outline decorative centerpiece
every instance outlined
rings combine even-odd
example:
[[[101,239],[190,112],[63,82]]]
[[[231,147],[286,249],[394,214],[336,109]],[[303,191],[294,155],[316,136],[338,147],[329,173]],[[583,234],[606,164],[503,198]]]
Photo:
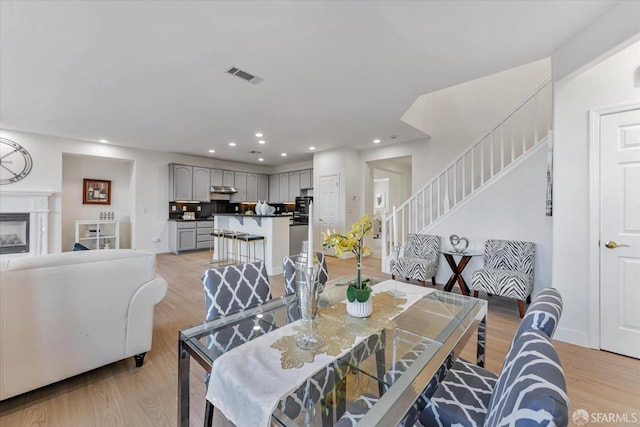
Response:
[[[364,245],[364,237],[370,235],[373,229],[371,219],[368,214],[364,214],[357,222],[353,224],[351,230],[346,234],[339,232],[327,230],[323,235],[323,248],[334,248],[336,257],[348,251],[353,253],[356,258],[357,274],[355,282],[349,284],[347,290],[347,312],[354,317],[366,317],[370,315],[373,309],[373,305],[370,297],[372,289],[366,285],[369,280],[362,280],[361,275],[361,261],[363,255],[369,255],[371,252],[369,248]]]
[[[464,237],[460,237],[455,234],[453,234],[449,236],[449,238],[452,246],[455,252],[462,253],[464,253],[467,248],[469,244],[469,242],[468,238]]]

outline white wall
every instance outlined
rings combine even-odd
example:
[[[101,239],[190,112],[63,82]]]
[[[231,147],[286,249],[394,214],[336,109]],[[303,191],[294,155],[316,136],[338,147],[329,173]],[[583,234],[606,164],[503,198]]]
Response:
[[[486,239],[500,239],[533,241],[536,245],[536,255],[534,277],[534,293],[551,285],[552,233],[552,219],[545,216],[545,205],[547,154],[546,144],[540,144],[522,164],[508,172],[485,190],[474,196],[459,209],[454,210],[428,230],[428,234],[441,235],[441,248],[452,249],[448,238],[453,233],[470,239],[469,248],[482,253]],[[465,280],[470,285],[472,273],[483,265],[482,255],[472,258],[463,273]],[[436,277],[437,283],[446,283],[452,272],[442,256]]]
[[[509,112],[541,83],[551,75],[551,66],[549,58],[538,61],[428,94],[421,96],[403,116],[404,120],[431,136],[427,143],[414,143],[414,153],[413,174],[414,192],[431,179],[473,142],[487,133],[503,116]]]
[[[100,212],[114,212],[115,218],[119,223],[120,231],[120,248],[131,248],[131,216],[134,206],[130,203],[133,196],[130,190],[133,167],[133,160],[110,159],[103,157],[68,155],[63,154],[62,183],[62,194],[66,196],[61,199],[61,225],[62,251],[70,251],[75,241],[75,220],[92,220],[99,219]],[[83,204],[83,182],[84,178],[111,180],[111,205]]]
[[[63,199],[79,197],[74,188],[69,194],[63,186],[63,155],[74,155],[100,157],[133,163],[131,178],[131,244],[132,248],[148,250],[156,252],[168,252],[168,165],[172,162],[199,166],[268,174],[272,172],[270,168],[178,154],[135,149],[49,136],[0,129],[0,135],[19,143],[29,151],[33,159],[33,170],[26,178],[16,183],[4,186],[0,190],[15,191],[50,191],[54,193],[50,200],[49,233],[49,253],[57,253],[69,248],[62,245],[63,239],[62,235]]]
[[[636,43],[579,75],[555,83],[554,120],[555,124],[554,171],[553,284],[565,297],[563,314],[556,336],[559,339],[581,345],[597,347],[597,331],[589,330],[590,320],[599,313],[589,312],[594,307],[598,307],[597,293],[589,289],[589,283],[598,280],[589,274],[589,248],[597,245],[597,241],[589,241],[589,213],[590,209],[589,188],[589,110],[640,101],[640,88],[635,84],[634,77],[640,64],[640,43]]]

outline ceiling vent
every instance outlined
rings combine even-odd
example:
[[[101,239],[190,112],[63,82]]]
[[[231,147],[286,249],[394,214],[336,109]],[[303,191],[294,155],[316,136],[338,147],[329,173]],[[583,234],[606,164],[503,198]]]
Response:
[[[252,150],[248,152],[251,154],[260,154],[263,152],[255,150]]]
[[[249,82],[255,85],[256,84],[260,83],[264,80],[262,78],[255,76],[245,71],[239,69],[235,67],[231,67],[231,68],[227,70],[227,73],[231,74]]]

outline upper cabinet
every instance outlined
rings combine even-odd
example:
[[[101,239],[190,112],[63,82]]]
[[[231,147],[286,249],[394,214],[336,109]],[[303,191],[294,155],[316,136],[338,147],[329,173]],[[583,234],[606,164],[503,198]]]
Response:
[[[280,203],[280,180],[279,175],[271,175],[268,177],[269,185],[269,192],[268,190],[269,198],[269,203]]]
[[[235,172],[235,181],[234,185],[237,191],[237,193],[231,195],[231,202],[243,202],[247,201],[247,172]]]
[[[211,173],[209,168],[195,167],[193,169],[193,196],[192,200],[195,200],[205,202],[210,202],[210,183],[211,179],[210,177]]]
[[[186,200],[192,200],[193,186],[193,167],[184,165],[174,164],[169,164],[169,201]]]
[[[279,186],[280,200],[279,200],[281,203],[289,201],[289,174],[287,173],[281,173],[283,174],[279,174]]]
[[[223,171],[219,169],[211,169],[211,185],[214,186],[222,186],[223,184]]]
[[[253,173],[246,173],[246,180],[247,183],[246,188],[246,194],[245,201],[251,202],[258,200],[258,175]]]
[[[312,169],[308,169],[304,170],[300,170],[300,189],[308,189],[313,188],[312,173]]]
[[[170,192],[169,197],[170,201],[201,201],[208,202],[210,199],[210,169],[177,164],[169,164],[169,186]]]
[[[286,173],[275,174],[268,177],[268,194],[270,203],[277,203],[294,202],[296,197],[301,196],[301,191],[312,188],[312,169],[305,169],[307,170],[294,171]],[[257,200],[262,200],[259,196]]]
[[[287,201],[291,202],[295,201],[296,197],[300,196],[300,171],[289,172],[289,188]]]
[[[258,175],[257,178],[258,178],[257,199],[261,201],[266,201],[269,197],[269,177],[266,175]]]
[[[221,185],[227,186],[231,186],[231,187],[235,186],[235,172],[233,171],[229,171],[225,170],[224,172],[223,170],[223,184]]]

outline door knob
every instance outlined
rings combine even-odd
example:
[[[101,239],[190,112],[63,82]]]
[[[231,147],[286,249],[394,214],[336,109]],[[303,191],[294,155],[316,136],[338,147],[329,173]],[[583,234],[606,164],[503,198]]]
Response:
[[[617,244],[617,242],[613,241],[608,241],[605,243],[605,247],[610,249],[614,249],[618,247],[629,247],[629,245],[623,244]]]

